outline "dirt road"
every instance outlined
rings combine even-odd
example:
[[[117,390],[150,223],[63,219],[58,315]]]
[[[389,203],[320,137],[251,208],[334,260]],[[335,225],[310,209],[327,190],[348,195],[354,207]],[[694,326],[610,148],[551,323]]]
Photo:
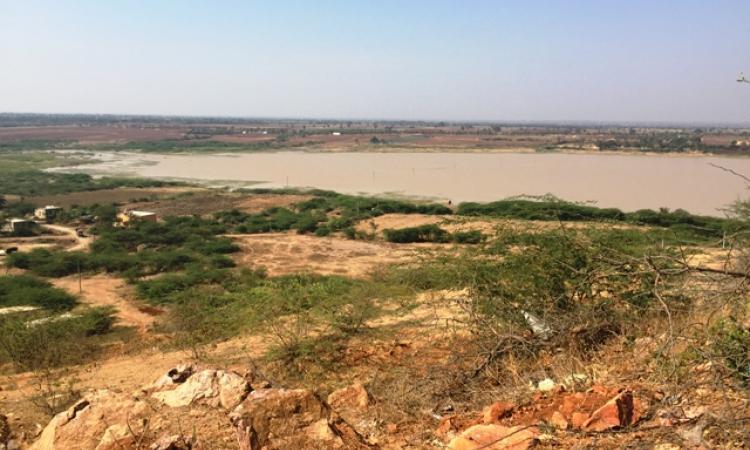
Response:
[[[86,237],[79,237],[75,228],[60,225],[46,224],[41,224],[42,227],[61,234],[66,234],[76,242],[74,245],[66,249],[68,251],[87,251],[93,241],[93,237],[90,236]]]
[[[155,317],[143,311],[131,300],[134,296],[130,287],[122,279],[103,275],[96,275],[89,277],[84,277],[81,282],[83,290],[79,297],[82,302],[92,306],[112,306],[117,310],[115,315],[118,320],[118,325],[136,328],[141,334],[145,334],[155,321]],[[49,280],[56,286],[66,290],[75,295],[79,295],[79,282],[77,276],[72,276]]]

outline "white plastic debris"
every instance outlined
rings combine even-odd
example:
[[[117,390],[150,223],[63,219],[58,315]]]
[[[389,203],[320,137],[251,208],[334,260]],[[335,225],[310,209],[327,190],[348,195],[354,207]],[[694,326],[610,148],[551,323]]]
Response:
[[[544,339],[549,338],[552,332],[551,328],[545,324],[542,320],[531,314],[526,311],[522,311],[524,318],[534,334]]]

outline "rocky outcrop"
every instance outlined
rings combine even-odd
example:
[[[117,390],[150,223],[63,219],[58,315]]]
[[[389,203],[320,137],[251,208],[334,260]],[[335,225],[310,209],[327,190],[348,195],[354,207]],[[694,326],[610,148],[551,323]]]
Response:
[[[475,425],[467,429],[449,443],[448,448],[452,450],[476,450],[480,449],[491,450],[525,450],[536,444],[539,431],[534,427],[527,427],[521,426],[509,427],[493,424],[481,424]]]
[[[194,366],[190,364],[181,364],[171,369],[164,375],[157,380],[150,388],[156,390],[172,386],[183,383],[191,376],[192,376],[195,370]]]
[[[561,385],[549,393],[538,392],[531,403],[521,406],[503,402],[497,402],[483,409],[481,418],[474,415],[444,417],[435,432],[438,437],[446,441],[450,441],[450,448],[458,449],[487,448],[495,449],[516,448],[504,446],[506,442],[502,438],[509,429],[516,430],[518,426],[536,432],[536,426],[543,425],[562,430],[570,429],[588,432],[599,432],[633,426],[637,424],[645,412],[647,403],[630,389],[620,388],[611,389],[598,385],[584,392],[566,392]],[[512,440],[512,445],[533,445],[534,441],[529,433],[520,433],[528,438],[517,442]],[[496,442],[486,447],[471,447],[479,442],[483,443]]]
[[[369,406],[371,402],[371,396],[361,383],[357,383],[352,385],[335,391],[330,394],[327,399],[327,403],[334,409],[338,411],[345,410],[366,410]]]
[[[128,450],[132,449],[169,450],[197,450],[207,443],[200,434],[200,430],[209,430],[206,439],[214,440],[220,435],[227,446],[235,439],[240,448],[245,450],[302,449],[348,449],[371,448],[355,430],[312,391],[305,389],[278,389],[266,388],[253,390],[245,377],[230,371],[208,369],[197,371],[187,367],[173,369],[154,383],[131,395],[105,390],[92,392],[67,410],[55,416],[43,430],[39,438],[30,448],[36,450],[76,449],[81,450]],[[365,405],[370,399],[363,387],[356,385],[332,397],[340,404],[358,408]],[[194,436],[184,436],[183,430],[198,430]]]
[[[212,407],[220,406],[225,409],[229,410],[237,406],[250,391],[250,386],[244,378],[237,373],[220,370],[204,370],[194,374],[173,390],[155,392],[151,396],[171,407],[183,407],[198,403],[205,404]]]
[[[312,391],[304,389],[262,389],[251,392],[236,408],[230,415],[230,419],[237,429],[239,447],[244,450],[306,448],[348,449],[353,448],[369,448],[357,432],[330,410]]]
[[[138,433],[142,430],[139,421],[147,416],[148,408],[145,402],[106,390],[99,390],[85,397],[67,410],[56,415],[43,430],[41,436],[29,449],[34,450],[76,449],[85,450],[114,450],[129,446],[139,437]]]

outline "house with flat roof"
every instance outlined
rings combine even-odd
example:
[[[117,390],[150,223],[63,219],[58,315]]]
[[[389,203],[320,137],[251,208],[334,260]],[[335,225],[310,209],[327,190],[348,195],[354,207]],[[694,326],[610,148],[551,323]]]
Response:
[[[125,211],[117,214],[116,219],[118,225],[124,226],[132,222],[138,222],[142,221],[155,222],[157,221],[157,217],[156,213],[148,211],[136,210],[131,210],[129,211]]]
[[[41,220],[48,222],[52,221],[64,210],[60,207],[52,205],[47,205],[47,206],[35,209],[34,215],[36,219]]]
[[[14,218],[9,221],[9,231],[14,234],[21,235],[28,235],[33,233],[36,223],[30,220],[22,219],[18,218]]]

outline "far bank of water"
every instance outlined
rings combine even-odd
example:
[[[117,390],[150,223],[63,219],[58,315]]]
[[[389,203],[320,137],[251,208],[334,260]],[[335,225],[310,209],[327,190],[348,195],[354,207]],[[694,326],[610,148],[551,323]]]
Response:
[[[103,174],[134,175],[146,177],[191,179],[212,184],[226,184],[230,181],[252,183],[259,187],[313,187],[347,193],[386,194],[430,198],[443,201],[491,201],[518,195],[538,195],[551,194],[569,201],[590,201],[601,207],[617,207],[627,211],[645,208],[682,208],[697,214],[721,215],[721,208],[748,194],[746,183],[740,178],[717,168],[712,164],[750,175],[750,159],[707,156],[656,156],[592,154],[436,153],[327,153],[279,152],[275,153],[217,154],[203,155],[188,154],[170,155],[123,153],[95,153],[94,158],[101,164],[67,167],[59,170]]]

